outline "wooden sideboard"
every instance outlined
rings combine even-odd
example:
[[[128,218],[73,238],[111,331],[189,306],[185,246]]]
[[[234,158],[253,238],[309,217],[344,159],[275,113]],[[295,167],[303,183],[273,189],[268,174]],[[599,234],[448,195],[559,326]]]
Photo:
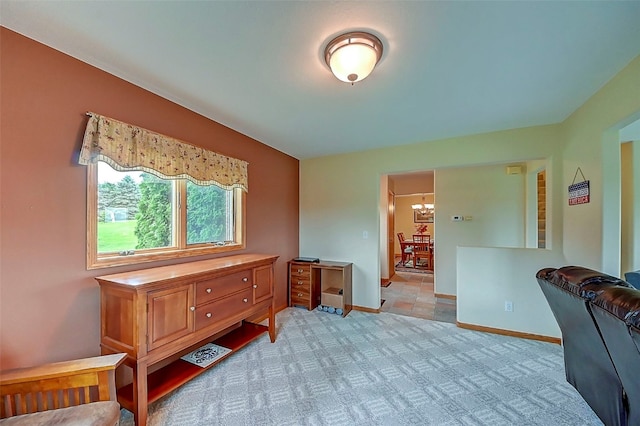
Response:
[[[305,262],[289,261],[289,272],[290,306],[303,306],[312,311],[320,304],[342,310],[342,316],[346,316],[352,308],[352,263],[321,260],[317,262]]]
[[[122,406],[134,413],[136,426],[146,425],[148,405],[215,365],[202,368],[179,358],[209,342],[231,349],[231,354],[268,331],[271,342],[275,341],[275,319],[273,299],[275,255],[242,254],[232,256],[95,277],[100,285],[101,305],[101,354],[125,352],[127,356],[124,365],[132,368],[133,382],[118,389],[118,400]],[[251,323],[246,319],[268,317],[268,326]]]

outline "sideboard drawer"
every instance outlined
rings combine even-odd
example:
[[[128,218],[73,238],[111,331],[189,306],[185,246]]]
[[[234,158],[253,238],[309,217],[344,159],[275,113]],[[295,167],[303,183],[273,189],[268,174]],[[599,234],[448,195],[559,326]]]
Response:
[[[217,299],[242,290],[252,286],[253,274],[251,269],[232,274],[198,282],[196,284],[196,306],[211,300]]]
[[[197,307],[195,310],[195,328],[198,330],[242,312],[252,307],[252,287],[240,292]]]

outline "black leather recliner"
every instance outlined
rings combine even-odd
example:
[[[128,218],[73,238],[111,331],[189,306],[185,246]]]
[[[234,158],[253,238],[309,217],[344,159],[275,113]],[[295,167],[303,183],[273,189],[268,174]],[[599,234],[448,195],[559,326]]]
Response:
[[[627,425],[626,403],[623,391],[623,386],[593,316],[589,302],[607,287],[617,286],[630,287],[627,283],[616,278],[582,267],[568,266],[558,269],[548,268],[540,270],[536,276],[538,282],[561,329],[564,354],[566,379],[581,395],[601,420],[608,426]]]
[[[632,425],[640,425],[640,291],[634,288],[628,288],[618,286],[605,289],[592,300],[592,307],[593,314],[622,384],[626,397],[626,408],[628,413],[627,424]],[[636,339],[634,343],[634,334]]]
[[[631,334],[632,339],[638,350],[640,353],[640,312],[636,312],[628,318],[627,322],[629,326],[630,336]]]

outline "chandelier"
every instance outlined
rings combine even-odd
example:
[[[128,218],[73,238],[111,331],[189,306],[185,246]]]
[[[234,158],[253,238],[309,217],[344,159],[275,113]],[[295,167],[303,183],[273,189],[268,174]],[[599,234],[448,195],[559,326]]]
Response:
[[[422,203],[414,204],[412,204],[412,209],[419,211],[422,214],[433,213],[434,209],[434,204],[429,203],[425,203],[425,198],[423,195],[422,199]]]

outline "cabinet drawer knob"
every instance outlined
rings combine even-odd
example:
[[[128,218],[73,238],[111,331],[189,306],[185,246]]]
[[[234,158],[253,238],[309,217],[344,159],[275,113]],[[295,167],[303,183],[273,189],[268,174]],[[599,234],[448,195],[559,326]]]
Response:
[[[248,301],[247,297],[246,299],[245,297],[243,300],[244,303],[247,303]]]
[[[189,309],[193,312],[194,310],[195,312],[195,306],[191,306]]]
[[[257,284],[253,284],[253,287],[254,289],[259,287],[258,286]]]
[[[297,272],[300,273],[304,272],[304,270],[302,269],[298,269]]]
[[[213,317],[212,316],[212,313],[208,312],[207,314],[206,312],[206,317],[209,318]]]
[[[298,281],[298,285],[302,285],[303,283],[303,281]]]
[[[298,297],[302,297],[303,295],[303,293],[298,293]]]
[[[211,293],[212,291],[212,289],[211,288],[207,288],[206,291],[206,293]]]
[[[245,278],[242,278],[243,283],[244,282],[248,282],[248,278],[247,277],[243,277]]]

